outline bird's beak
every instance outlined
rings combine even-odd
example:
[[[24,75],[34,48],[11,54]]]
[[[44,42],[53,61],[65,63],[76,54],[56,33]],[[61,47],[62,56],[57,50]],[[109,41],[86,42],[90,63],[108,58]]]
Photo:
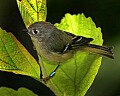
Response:
[[[28,34],[28,29],[22,29],[22,32],[27,32]]]

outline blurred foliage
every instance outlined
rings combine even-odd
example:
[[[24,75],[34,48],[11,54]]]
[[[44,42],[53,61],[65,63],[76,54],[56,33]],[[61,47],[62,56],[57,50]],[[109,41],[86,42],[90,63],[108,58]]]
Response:
[[[0,92],[1,96],[39,96],[35,94],[31,91],[25,88],[19,88],[17,91],[10,88],[2,87],[0,87]]]

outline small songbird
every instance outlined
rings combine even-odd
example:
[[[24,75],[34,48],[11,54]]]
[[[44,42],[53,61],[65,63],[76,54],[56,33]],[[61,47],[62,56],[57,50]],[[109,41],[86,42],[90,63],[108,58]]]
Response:
[[[57,63],[63,62],[69,59],[73,56],[75,52],[79,51],[83,51],[88,52],[90,53],[99,55],[108,57],[113,59],[114,58],[112,50],[113,49],[112,47],[102,46],[91,44],[89,43],[93,40],[92,38],[88,38],[81,36],[77,36],[71,33],[63,31],[58,29],[52,24],[51,23],[42,21],[43,22],[37,22],[29,26],[27,31],[31,38],[33,42],[34,46],[37,51],[38,55],[42,56],[42,57],[47,59],[48,61],[59,62]],[[53,76],[56,70],[55,68],[55,71],[52,73],[51,77]]]

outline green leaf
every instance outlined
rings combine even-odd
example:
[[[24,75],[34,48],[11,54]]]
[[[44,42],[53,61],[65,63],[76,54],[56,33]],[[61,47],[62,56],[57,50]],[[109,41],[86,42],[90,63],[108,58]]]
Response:
[[[58,96],[84,96],[91,85],[97,73],[100,66],[102,57],[97,55],[92,54],[85,52],[78,51],[74,56],[74,57],[69,60],[62,63],[61,62],[61,66],[58,69],[55,75],[49,81],[48,80],[46,85]],[[98,45],[102,45],[103,39],[102,41],[102,36],[101,29],[96,27],[94,23],[91,18],[87,18],[82,14],[74,15],[66,14],[64,18],[62,19],[60,24],[55,24],[56,27],[62,30],[73,33],[74,34],[82,36],[89,37],[94,39],[91,43],[97,44]],[[48,76],[55,68],[57,65],[58,64],[54,65],[50,62],[45,60],[40,60],[42,70],[43,74],[44,77]]]
[[[35,22],[41,21],[45,21],[46,19],[46,12],[47,14],[46,10],[47,12],[46,5],[46,0],[17,0],[17,3],[21,14],[24,22],[27,27],[31,24]]]
[[[40,73],[40,69],[38,64],[35,60],[29,53],[20,43],[11,33],[8,33],[4,30],[0,29],[0,70],[5,71],[12,72],[16,74],[21,74],[31,76],[37,79],[39,79]]]
[[[0,95],[3,96],[39,96],[35,94],[31,91],[25,88],[19,88],[17,91],[10,88],[4,87],[0,87]]]
[[[90,38],[91,38],[95,39],[91,42],[93,44],[102,45],[103,42],[102,37],[101,29],[100,28],[96,28],[96,25],[95,24],[90,17],[86,18],[84,15],[84,14],[73,15],[67,14],[66,13],[65,18],[62,19],[60,24],[56,23],[55,26],[59,29],[72,33],[76,35],[82,36]]]

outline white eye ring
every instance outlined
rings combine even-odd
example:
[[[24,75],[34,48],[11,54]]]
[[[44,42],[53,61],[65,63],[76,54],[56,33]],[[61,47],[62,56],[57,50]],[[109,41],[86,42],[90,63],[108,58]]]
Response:
[[[33,34],[38,34],[39,32],[40,31],[35,29],[33,30],[32,31]]]

